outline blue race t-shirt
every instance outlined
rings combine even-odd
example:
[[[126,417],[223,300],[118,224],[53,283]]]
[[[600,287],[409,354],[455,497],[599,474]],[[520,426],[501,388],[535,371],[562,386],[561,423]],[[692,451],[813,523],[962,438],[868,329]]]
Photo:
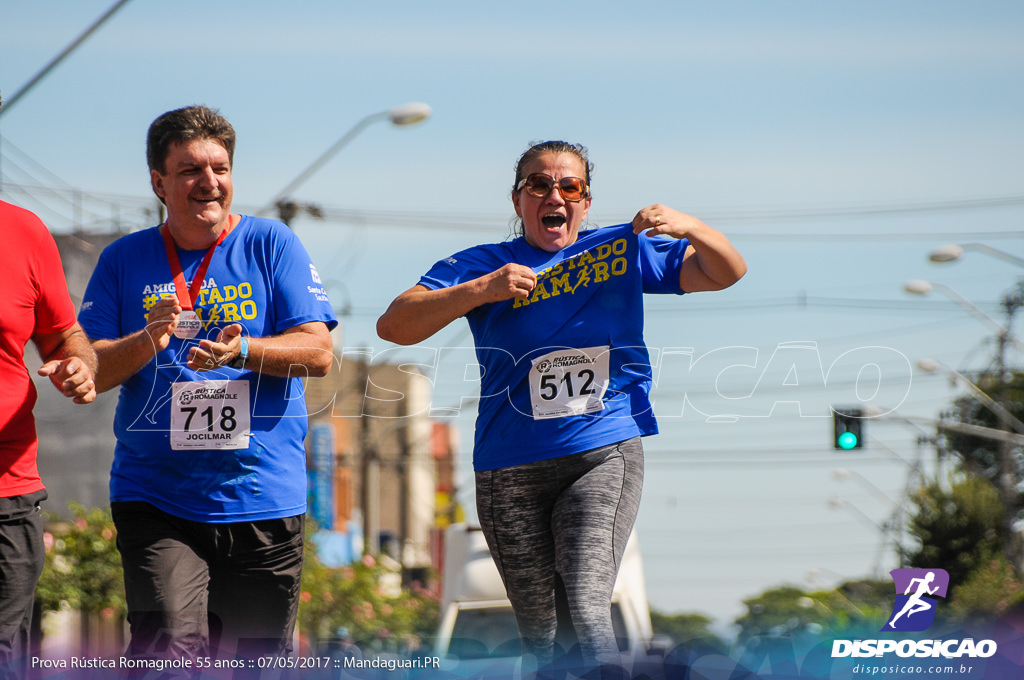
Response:
[[[435,264],[418,283],[430,289],[449,287],[478,278],[513,262],[530,267],[538,275],[531,297],[481,305],[466,314],[474,339],[482,374],[473,459],[475,470],[497,469],[577,453],[634,437],[658,433],[648,394],[652,380],[649,357],[643,338],[643,293],[680,293],[679,274],[688,241],[632,234],[632,225],[624,224],[580,233],[577,242],[554,254],[530,246],[524,238],[467,249]]]
[[[200,373],[187,368],[188,350],[204,338],[215,340],[220,330],[231,323],[242,324],[244,336],[268,337],[304,323],[322,321],[332,328],[338,324],[317,273],[305,249],[291,230],[275,221],[245,216],[216,248],[194,307],[203,325],[198,335],[190,340],[171,337],[169,346],[121,386],[114,426],[117,441],[110,485],[111,501],[144,500],[173,515],[194,521],[213,522],[251,521],[292,516],[305,512],[306,486],[304,441],[308,419],[300,377],[286,379],[227,367]],[[158,226],[122,237],[103,251],[85,294],[79,321],[91,339],[118,339],[145,328],[148,310],[162,297],[175,295],[173,276]],[[241,439],[242,448],[205,448],[204,437],[215,442],[236,432],[249,415],[251,437]],[[177,250],[186,281],[190,283],[206,251]],[[249,392],[247,404],[224,401]],[[193,439],[172,449],[172,436]]]

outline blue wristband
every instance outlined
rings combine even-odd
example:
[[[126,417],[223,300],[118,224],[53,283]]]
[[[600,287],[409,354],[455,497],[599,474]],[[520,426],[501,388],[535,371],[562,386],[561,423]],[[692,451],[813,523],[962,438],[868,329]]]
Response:
[[[243,369],[248,357],[249,351],[247,338],[244,336],[240,336],[240,349],[239,354],[227,365],[230,367],[236,369]]]

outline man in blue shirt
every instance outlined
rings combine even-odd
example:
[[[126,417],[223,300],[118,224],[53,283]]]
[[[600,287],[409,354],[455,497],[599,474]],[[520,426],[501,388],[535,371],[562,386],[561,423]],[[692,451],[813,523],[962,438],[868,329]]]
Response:
[[[230,653],[247,658],[291,653],[302,564],[306,415],[300,378],[327,375],[334,362],[330,332],[337,322],[309,256],[293,233],[279,222],[231,214],[234,131],[225,119],[209,108],[194,106],[165,113],[150,126],[147,151],[153,190],[168,209],[165,223],[121,238],[103,252],[84,297],[80,320],[99,356],[98,391],[121,388],[114,426],[117,442],[111,476],[111,502],[125,574],[131,634],[128,656],[191,661]]]

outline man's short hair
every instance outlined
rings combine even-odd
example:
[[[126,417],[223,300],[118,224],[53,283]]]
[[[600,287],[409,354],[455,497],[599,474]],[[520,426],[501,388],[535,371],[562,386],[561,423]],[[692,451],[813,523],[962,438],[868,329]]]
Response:
[[[170,147],[173,143],[187,143],[194,140],[211,139],[221,144],[227,150],[232,167],[235,142],[235,132],[229,122],[214,109],[201,105],[195,105],[166,112],[156,119],[149,128],[147,139],[147,160],[149,169],[164,174],[166,170],[165,166]]]

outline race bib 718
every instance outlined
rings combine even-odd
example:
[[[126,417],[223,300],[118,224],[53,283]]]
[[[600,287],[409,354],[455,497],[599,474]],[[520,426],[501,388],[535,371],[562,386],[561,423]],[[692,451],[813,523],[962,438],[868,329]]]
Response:
[[[250,422],[249,382],[244,380],[206,380],[174,383],[172,387],[170,447],[174,450],[217,449],[243,449],[248,447],[251,433]]]

